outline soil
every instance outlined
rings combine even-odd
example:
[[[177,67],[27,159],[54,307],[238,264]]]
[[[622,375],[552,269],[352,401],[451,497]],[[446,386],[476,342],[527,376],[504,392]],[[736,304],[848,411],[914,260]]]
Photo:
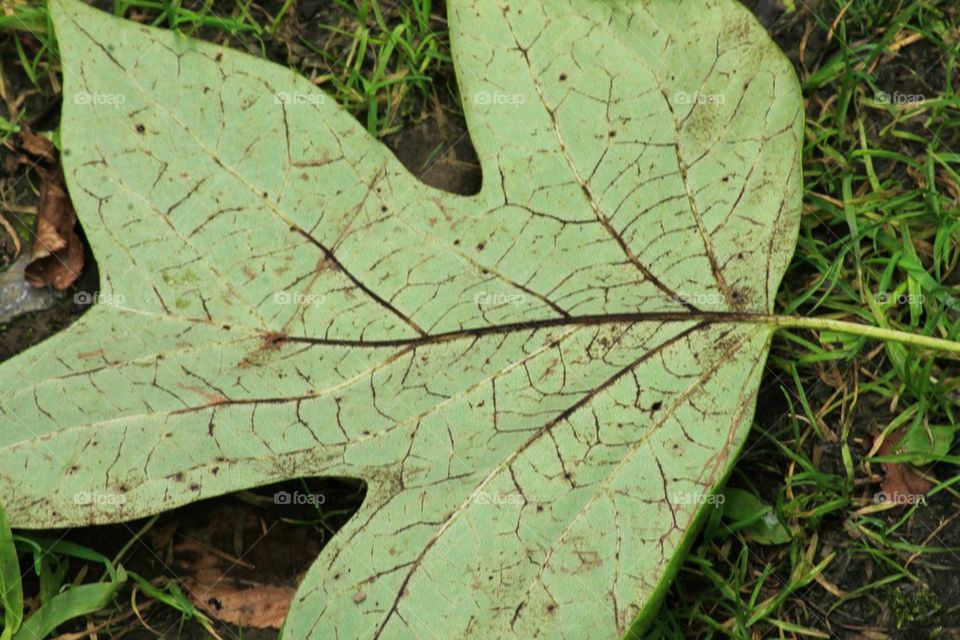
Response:
[[[229,571],[248,581],[295,586],[330,537],[362,503],[363,486],[354,480],[309,480],[315,492],[329,496],[324,508],[341,513],[319,524],[314,512],[293,513],[287,506],[251,502],[250,494],[233,494],[162,514],[147,536],[135,545],[123,565],[149,578],[181,575],[183,558],[174,553],[179,540],[198,540],[225,555],[243,560]],[[839,638],[960,638],[960,582],[956,581],[957,558],[948,554],[917,557],[908,568],[920,579],[910,591],[876,591],[831,609],[837,599],[815,583],[799,592],[806,607],[798,614],[800,623]],[[452,91],[438,91],[439,98],[426,104],[403,130],[384,140],[411,172],[438,189],[466,195],[478,192],[483,177]],[[818,68],[836,49],[827,42],[823,28],[810,28],[814,10],[826,3],[798,3],[799,10],[788,15],[776,0],[745,1],[801,72]],[[758,406],[757,426],[745,450],[753,452],[737,468],[732,479],[749,478],[774,502],[784,476],[760,461],[768,449],[767,461],[778,457],[763,433],[777,434],[787,428],[789,412],[774,373],[768,369]],[[0,328],[0,362],[70,325],[87,309],[74,301],[74,291],[95,292],[99,278],[93,256],[88,256],[85,274],[59,304],[46,311],[25,315]],[[899,532],[905,542],[960,548],[960,528],[952,524],[936,530],[960,511],[958,500],[946,492],[934,496]],[[870,543],[863,539],[860,553],[840,553],[824,577],[845,591],[854,591],[883,576],[866,551]],[[133,537],[144,521],[111,526],[44,532],[50,536],[82,543],[111,556]],[[210,636],[197,622],[179,620],[179,614],[168,607],[152,606],[144,612],[146,622],[165,638],[204,639]],[[35,204],[35,194],[20,181],[28,172],[10,159],[17,151],[5,147],[0,152],[3,192],[15,194],[16,205]],[[317,20],[337,22],[335,11],[326,0],[300,0],[289,28],[302,34]],[[829,516],[820,524],[821,552],[849,547],[851,535],[842,516]],[[891,65],[890,86],[906,87],[908,68],[930,68],[940,53],[912,47],[906,65]],[[56,127],[56,103],[36,97],[28,101],[37,129]],[[866,417],[858,422],[852,440],[856,457],[867,454],[874,424]],[[5,55],[2,62],[9,89],[15,92],[30,89],[12,56]],[[839,449],[825,444],[817,460],[823,472],[844,472]],[[282,63],[301,54],[301,62],[308,56],[298,47],[269,41],[268,54]],[[137,640],[158,637],[134,618],[115,636]],[[934,615],[911,615],[911,603],[922,602],[931,593],[937,602]],[[272,496],[273,492],[303,490],[299,482],[261,488],[252,495]],[[242,637],[257,640],[277,638],[275,630],[243,629]],[[760,548],[755,559],[757,566],[783,549]],[[238,638],[237,629],[218,623],[214,626],[223,638]],[[789,576],[774,574],[769,581],[771,595]],[[9,257],[10,247],[0,242],[0,264]],[[35,589],[35,576],[27,574],[25,589]],[[9,51],[12,43],[0,41],[0,50]],[[810,98],[810,109],[816,108],[818,95]]]

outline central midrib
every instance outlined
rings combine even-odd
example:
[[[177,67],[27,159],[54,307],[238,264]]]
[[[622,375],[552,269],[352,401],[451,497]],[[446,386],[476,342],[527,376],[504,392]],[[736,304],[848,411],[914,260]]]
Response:
[[[709,324],[722,323],[775,324],[775,318],[765,313],[721,311],[707,312],[666,311],[662,312],[631,312],[563,317],[530,320],[434,333],[424,336],[376,340],[359,340],[286,335],[273,333],[266,336],[272,347],[288,343],[371,348],[406,346],[426,346],[456,340],[560,327],[612,325],[646,322],[668,323],[675,322],[696,322]]]

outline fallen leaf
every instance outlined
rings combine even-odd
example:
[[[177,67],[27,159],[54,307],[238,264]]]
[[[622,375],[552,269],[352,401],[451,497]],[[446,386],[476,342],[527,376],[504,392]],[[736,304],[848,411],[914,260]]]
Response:
[[[316,553],[317,544],[309,529],[279,521],[282,513],[267,514],[243,505],[216,505],[185,522],[175,521],[157,529],[152,541],[157,549],[165,548],[172,536],[176,540],[169,546],[169,562],[173,573],[181,583],[192,602],[209,615],[226,623],[261,628],[280,628],[293,599],[299,579],[309,566],[312,555]],[[178,523],[175,537],[171,526]],[[261,517],[268,517],[271,522],[265,523]]]
[[[734,530],[743,530],[750,535],[751,540],[762,545],[776,545],[788,543],[792,538],[790,531],[780,522],[773,507],[758,496],[747,491],[730,487],[726,487],[721,495],[724,499],[718,503],[723,508],[723,517],[730,522]]]
[[[22,248],[22,244],[17,232],[2,213],[0,211],[0,224],[5,234],[4,239],[0,245],[0,256],[7,258],[9,253],[9,259],[2,264],[0,266],[6,267],[8,263],[16,260],[20,255]],[[8,242],[12,251],[5,251],[3,245]]]
[[[887,501],[902,505],[913,504],[919,497],[924,496],[932,488],[934,483],[911,465],[905,462],[888,462],[883,464],[885,472],[881,487],[880,501]],[[901,429],[888,435],[881,444],[878,450],[878,455],[882,456],[893,455],[899,453],[898,446],[905,432]]]
[[[65,73],[62,130],[66,177],[102,274],[102,291],[124,304],[97,304],[64,332],[0,365],[0,488],[13,524],[22,528],[127,520],[224,493],[304,476],[357,478],[368,484],[361,508],[315,557],[283,626],[289,638],[612,638],[649,623],[703,516],[703,496],[714,495],[746,438],[776,321],[770,317],[780,282],[795,249],[802,201],[802,99],[793,69],[748,11],[736,1],[448,0],[448,21],[467,122],[484,174],[479,194],[454,196],[421,183],[350,115],[309,81],[263,60],[111,16],[75,0],[50,0]]]
[[[52,142],[46,138],[35,133],[30,128],[25,128],[21,133],[21,148],[33,157],[40,158],[50,163],[56,162],[56,151]]]
[[[241,579],[236,576],[238,561],[193,540],[184,540],[174,545],[173,551],[177,566],[177,577],[184,587],[190,600],[199,608],[213,617],[225,623],[258,628],[280,628],[296,592],[295,586],[266,584],[249,577]]]
[[[37,166],[37,170],[41,178],[38,208],[37,233],[33,249],[33,260],[27,267],[26,280],[35,287],[51,286],[59,290],[67,289],[81,274],[84,263],[84,246],[76,231],[76,215],[59,168],[47,169]]]

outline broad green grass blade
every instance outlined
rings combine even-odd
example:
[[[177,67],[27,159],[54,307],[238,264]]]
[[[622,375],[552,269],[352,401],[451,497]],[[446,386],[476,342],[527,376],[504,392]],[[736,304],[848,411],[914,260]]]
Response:
[[[23,614],[23,597],[20,570],[17,552],[5,511],[0,505],[0,604],[3,608],[3,628],[0,634],[0,640],[9,640],[20,627]]]
[[[114,597],[126,580],[126,576],[123,568],[118,568],[116,579],[108,582],[70,587],[53,598],[34,612],[23,624],[18,632],[13,636],[13,640],[34,640],[46,638],[60,625],[67,621],[98,611],[109,605]]]

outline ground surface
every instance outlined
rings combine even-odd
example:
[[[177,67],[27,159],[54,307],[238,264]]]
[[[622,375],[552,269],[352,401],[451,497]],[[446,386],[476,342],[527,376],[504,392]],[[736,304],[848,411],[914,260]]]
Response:
[[[873,499],[884,477],[884,466],[870,460],[876,436],[898,421],[954,425],[959,385],[956,364],[912,353],[904,359],[875,343],[800,334],[778,337],[765,378],[754,430],[729,483],[762,499],[793,535],[789,543],[760,545],[754,525],[714,516],[708,523],[666,599],[652,638],[960,638],[960,500],[955,456],[932,467],[935,487],[918,507],[877,510]],[[958,243],[960,231],[960,101],[956,92],[960,10],[949,2],[868,1],[798,3],[791,12],[780,1],[745,1],[792,60],[804,85],[809,122],[804,157],[807,192],[800,246],[778,302],[779,311],[838,315],[956,338],[958,334]],[[375,77],[383,29],[372,12],[364,19],[349,1],[299,0],[283,12],[280,2],[247,7],[219,0],[204,16],[228,17],[233,28],[276,24],[274,31],[231,31],[221,23],[180,23],[180,30],[266,56],[299,70],[331,92],[387,143],[411,170],[432,185],[460,193],[475,193],[482,178],[459,112],[439,3],[382,3],[386,27],[429,13],[425,26],[410,28],[411,42],[430,54],[419,58],[391,57],[387,68],[392,78],[430,77],[431,82],[403,81],[366,94],[356,76]],[[194,592],[213,618],[230,593],[222,585],[293,588],[324,542],[361,502],[364,488],[348,481],[326,480],[310,489],[330,497],[320,509],[290,509],[247,493],[184,508],[150,521],[92,529],[23,534],[27,539],[48,536],[73,541],[118,560],[159,587]],[[4,95],[0,115],[38,131],[53,131],[58,121],[57,59],[43,48],[55,44],[23,6],[0,26]],[[174,599],[165,603],[126,589],[114,608],[63,628],[74,633],[97,627],[100,638],[210,638],[188,602]],[[0,359],[5,359],[67,325],[83,311],[74,294],[94,291],[98,279],[92,258],[82,277],[53,309],[25,316],[0,329]],[[4,215],[29,229],[37,181],[16,134],[8,133],[0,150],[0,185]],[[273,638],[276,633],[214,622],[211,627],[223,638]],[[96,580],[101,573],[74,559],[64,570],[63,583]],[[169,26],[156,9],[118,2],[125,16]],[[26,595],[36,596],[39,585],[24,554]],[[14,246],[0,229],[0,266],[10,259]],[[366,24],[372,37],[366,49],[357,48],[356,30]],[[300,487],[294,483],[255,492],[263,496]],[[899,304],[904,293],[923,297],[919,304]],[[357,73],[342,70],[359,59]],[[130,605],[133,594],[142,620]]]

